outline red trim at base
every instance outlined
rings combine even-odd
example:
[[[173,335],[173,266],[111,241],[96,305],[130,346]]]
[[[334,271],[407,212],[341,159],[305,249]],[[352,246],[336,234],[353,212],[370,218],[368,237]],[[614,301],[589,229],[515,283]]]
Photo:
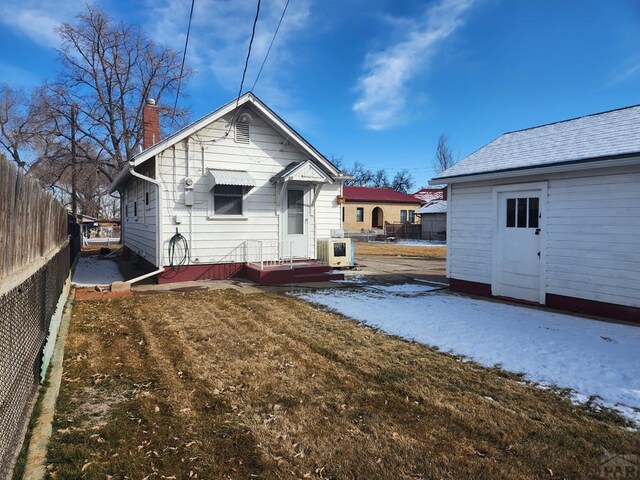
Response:
[[[226,264],[192,265],[177,267],[165,267],[165,271],[157,277],[160,284],[198,280],[215,280],[242,277],[245,278],[245,267],[244,263],[228,263]]]
[[[614,304],[590,300],[564,296],[553,294],[546,294],[546,305],[552,308],[590,315],[598,316],[636,323],[640,324],[640,308]]]
[[[552,294],[546,294],[546,306],[554,309],[624,321],[640,324],[640,308],[595,301]],[[473,295],[497,298],[502,297],[494,297],[491,293],[491,285],[482,283],[450,278],[450,290]],[[541,305],[514,299],[505,299],[507,300],[525,304],[541,306]]]
[[[469,281],[450,278],[449,284],[451,290],[474,295],[491,297],[491,285],[486,284],[482,283]]]

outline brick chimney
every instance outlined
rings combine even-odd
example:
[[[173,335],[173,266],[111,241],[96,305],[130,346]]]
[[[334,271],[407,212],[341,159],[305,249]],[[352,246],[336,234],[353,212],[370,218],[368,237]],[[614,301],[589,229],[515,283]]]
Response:
[[[145,103],[143,110],[143,148],[146,149],[152,146],[160,140],[159,114],[155,99],[148,98]]]

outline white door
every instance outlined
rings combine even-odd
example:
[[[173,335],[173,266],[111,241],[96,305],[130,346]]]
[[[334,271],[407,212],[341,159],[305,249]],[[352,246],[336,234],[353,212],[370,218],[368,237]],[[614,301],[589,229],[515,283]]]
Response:
[[[305,188],[301,187],[289,187],[287,191],[284,230],[284,243],[282,251],[285,257],[291,256],[295,258],[309,258],[308,252],[309,244],[309,227],[308,202],[306,202],[307,193]]]
[[[540,190],[524,190],[518,191],[499,192],[498,197],[498,235],[496,267],[496,279],[494,283],[495,295],[543,303],[540,293],[541,259],[541,201],[542,195]]]

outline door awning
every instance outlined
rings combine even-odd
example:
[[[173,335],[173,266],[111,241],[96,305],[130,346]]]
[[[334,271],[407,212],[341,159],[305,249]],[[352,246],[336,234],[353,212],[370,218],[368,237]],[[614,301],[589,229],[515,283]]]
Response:
[[[255,187],[256,183],[252,176],[246,171],[224,170],[208,169],[208,174],[209,188],[211,189],[216,185],[229,185],[236,186]]]

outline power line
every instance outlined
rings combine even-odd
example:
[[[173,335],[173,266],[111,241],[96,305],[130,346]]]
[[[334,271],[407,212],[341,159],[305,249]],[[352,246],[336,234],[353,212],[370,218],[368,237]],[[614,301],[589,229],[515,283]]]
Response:
[[[190,33],[194,8],[195,0],[192,0],[190,12],[187,32],[181,65],[180,74],[178,81],[178,84],[173,111],[172,120],[175,121],[175,117],[179,95],[180,93],[181,83],[183,76],[184,68]]]
[[[288,7],[290,0],[287,0],[281,16],[275,31],[268,49],[266,53],[251,90],[254,90],[269,55],[275,40]]]
[[[236,108],[237,108],[242,91],[252,49],[252,45],[254,40],[256,28],[260,10],[261,0],[258,0],[257,5],[256,13],[253,24],[252,31],[247,54],[245,62],[241,81],[240,86],[237,97],[236,104]]]
[[[261,0],[258,0],[257,5],[256,12],[252,28],[252,32],[246,57],[239,89],[236,101],[235,111],[229,123],[229,126],[223,137],[227,137],[231,129],[236,116],[238,112],[239,101],[242,91],[250,58],[251,52],[256,30],[257,21],[258,21],[261,3]]]

